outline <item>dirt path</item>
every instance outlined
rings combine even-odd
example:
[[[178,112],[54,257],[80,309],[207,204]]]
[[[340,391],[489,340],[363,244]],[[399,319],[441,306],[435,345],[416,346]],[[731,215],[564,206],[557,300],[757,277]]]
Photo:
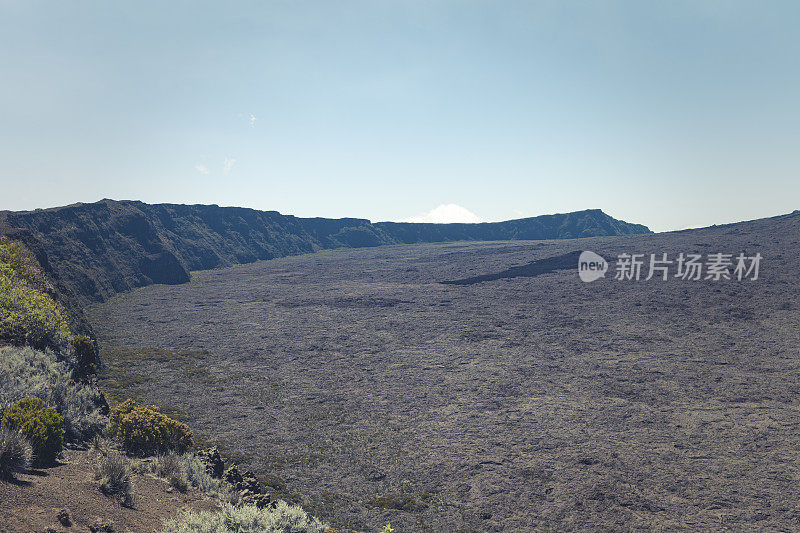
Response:
[[[59,466],[20,475],[16,482],[0,482],[0,532],[88,531],[91,524],[98,520],[112,522],[115,532],[151,532],[160,530],[163,519],[174,516],[181,508],[202,509],[212,509],[216,507],[216,502],[193,490],[182,494],[176,491],[168,492],[169,486],[163,481],[146,475],[135,475],[133,479],[135,490],[134,508],[127,508],[101,493],[91,474],[96,452],[66,450]],[[71,520],[71,526],[66,527],[60,523],[57,517],[60,509],[67,509]]]

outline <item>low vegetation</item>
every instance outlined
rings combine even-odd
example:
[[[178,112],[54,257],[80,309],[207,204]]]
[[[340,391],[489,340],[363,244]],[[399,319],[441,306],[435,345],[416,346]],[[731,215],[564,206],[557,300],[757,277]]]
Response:
[[[21,432],[0,427],[0,479],[13,479],[15,475],[23,472],[29,468],[32,460],[32,449],[30,444]]]
[[[41,398],[45,405],[54,409],[64,417],[65,439],[71,442],[84,442],[89,440],[106,426],[108,421],[103,413],[107,408],[105,400],[100,392],[90,384],[71,381],[72,373],[68,364],[62,361],[51,351],[42,351],[27,347],[10,347],[0,347],[0,413],[14,404],[27,397]]]
[[[7,429],[19,431],[28,439],[32,447],[35,466],[47,466],[53,464],[62,448],[64,431],[63,427],[64,417],[51,408],[46,407],[41,399],[35,398],[26,398],[5,411],[2,420],[2,426]]]
[[[273,508],[265,508],[261,509],[253,505],[237,506],[225,504],[219,512],[183,512],[178,518],[166,521],[164,526],[163,533],[229,533],[248,532],[271,533],[324,533],[328,527],[317,519],[308,515],[302,508],[281,501]]]
[[[65,346],[71,337],[65,310],[53,297],[54,290],[45,277],[32,254],[21,245],[0,235],[0,340],[14,345],[28,345],[39,348],[57,348]]]
[[[232,503],[237,503],[239,499],[238,495],[228,483],[219,477],[215,477],[209,473],[207,465],[198,457],[192,453],[179,454],[175,453],[169,453],[155,457],[149,470],[158,477],[166,480],[174,488],[181,491],[185,490],[190,486],[196,488],[200,491],[223,502]]]
[[[99,457],[94,469],[94,479],[99,482],[99,488],[104,494],[118,498],[121,504],[131,508],[133,504],[134,488],[131,479],[131,468],[130,461],[122,453],[112,452]]]
[[[91,471],[98,489],[129,508],[134,504],[133,464],[147,465],[145,461],[133,461],[125,454],[158,455],[145,468],[181,492],[193,487],[223,502],[223,510],[217,513],[185,513],[165,525],[165,531],[185,531],[334,532],[299,508],[282,501],[271,502],[270,496],[250,487],[245,490],[240,485],[211,472],[202,458],[187,452],[195,443],[188,427],[153,406],[138,405],[134,399],[128,399],[109,411],[104,395],[98,390],[96,376],[100,367],[96,343],[87,335],[71,335],[67,313],[33,255],[20,245],[0,236],[0,479],[12,479],[32,466],[46,467],[55,463],[65,442],[95,444],[97,460]],[[177,365],[198,355],[192,354],[164,354],[164,364]],[[89,525],[91,531],[111,531],[111,525]]]
[[[99,364],[95,342],[89,337],[85,335],[77,335],[71,339],[71,344],[75,357],[75,369],[74,374],[76,380],[84,380],[97,373]]]
[[[188,479],[192,486],[207,494],[218,498],[222,501],[233,503],[237,500],[237,496],[232,490],[230,486],[221,479],[214,477],[208,473],[206,465],[196,456],[192,454],[185,454],[181,456]]]
[[[139,406],[132,398],[112,408],[110,415],[111,432],[122,442],[126,449],[132,453],[147,455],[175,451],[180,453],[185,451],[193,446],[193,435],[187,426],[159,412],[158,408],[153,406]]]
[[[88,336],[71,336],[66,311],[55,299],[55,290],[49,282],[33,254],[20,244],[0,235],[0,343],[13,345],[0,348],[0,415],[14,404],[26,398],[37,398],[48,408],[56,411],[62,418],[65,439],[75,442],[85,441],[104,427],[107,421],[102,414],[107,407],[102,394],[84,380],[97,370],[97,358],[94,343]],[[72,381],[76,376],[81,382]]]
[[[183,458],[179,455],[174,453],[170,453],[165,455],[161,455],[155,458],[151,468],[153,473],[157,476],[166,480],[174,488],[184,493],[188,489],[189,483],[188,476]]]

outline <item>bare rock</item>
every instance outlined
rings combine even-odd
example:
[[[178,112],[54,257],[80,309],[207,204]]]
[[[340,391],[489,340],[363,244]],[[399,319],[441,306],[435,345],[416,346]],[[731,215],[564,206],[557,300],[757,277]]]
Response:
[[[218,480],[223,477],[224,470],[224,462],[216,446],[208,449],[198,451],[195,455],[204,463],[207,473]]]
[[[382,480],[385,479],[386,475],[382,472],[376,470],[372,470],[367,474],[366,479],[369,481],[373,482],[377,482]]]
[[[223,479],[232,486],[236,491],[248,490],[255,493],[260,493],[261,491],[259,482],[255,475],[250,470],[240,471],[237,465],[234,464],[225,470],[223,475]]]
[[[91,533],[114,533],[115,530],[113,522],[101,518],[97,518],[87,527]]]
[[[242,482],[242,476],[236,464],[231,465],[231,466],[224,470],[223,477],[224,480],[235,487]]]
[[[242,474],[242,480],[241,484],[243,489],[249,490],[253,492],[260,493],[261,491],[260,483],[254,474],[250,470],[245,470]]]

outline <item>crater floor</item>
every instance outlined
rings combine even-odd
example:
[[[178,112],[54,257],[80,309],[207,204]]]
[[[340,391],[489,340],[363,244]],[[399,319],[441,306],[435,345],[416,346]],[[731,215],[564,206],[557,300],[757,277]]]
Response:
[[[374,532],[389,521],[399,531],[507,531],[652,528],[726,529],[792,529],[800,527],[800,297],[800,216],[785,217],[679,233],[560,241],[430,244],[327,251],[193,274],[190,284],[142,288],[89,309],[107,365],[101,381],[113,396],[135,396],[186,420],[202,438],[228,448],[288,498],[295,498],[337,528]],[[612,270],[600,281],[583,284],[574,269],[455,286],[440,282],[480,276],[579,250],[592,250],[606,257],[626,253],[760,253],[764,256],[758,281],[616,281]]]

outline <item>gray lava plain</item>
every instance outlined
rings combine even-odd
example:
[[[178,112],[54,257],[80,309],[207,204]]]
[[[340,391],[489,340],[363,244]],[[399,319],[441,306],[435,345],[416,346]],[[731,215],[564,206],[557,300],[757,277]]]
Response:
[[[403,245],[322,252],[194,273],[190,284],[144,287],[89,309],[107,365],[101,381],[115,397],[134,396],[185,419],[200,437],[233,450],[277,492],[302,503],[336,528],[375,531],[390,521],[398,532],[674,529],[707,530],[794,530],[800,525],[800,213],[759,221],[675,233],[571,240]],[[605,278],[583,284],[574,268],[461,285],[441,283],[490,274],[581,250],[591,250],[609,258],[622,253],[760,253],[763,257],[759,281],[614,280],[614,262]]]

